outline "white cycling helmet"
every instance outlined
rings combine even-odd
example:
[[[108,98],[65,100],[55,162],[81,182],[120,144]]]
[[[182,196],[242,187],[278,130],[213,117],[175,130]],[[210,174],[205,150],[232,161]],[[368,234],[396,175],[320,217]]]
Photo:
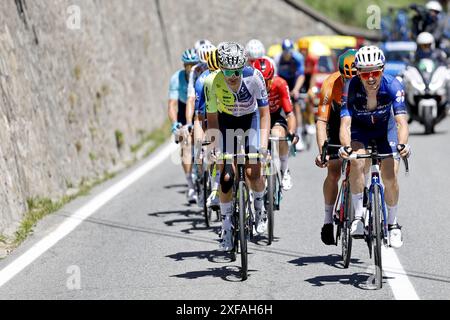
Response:
[[[265,47],[261,41],[256,39],[252,39],[247,43],[246,48],[245,48],[247,52],[250,59],[255,60],[264,57],[266,53]]]
[[[207,63],[209,55],[215,50],[216,50],[216,47],[214,45],[210,44],[202,44],[197,50],[197,54],[201,63]]]
[[[385,58],[384,54],[382,50],[375,46],[364,46],[358,50],[355,56],[355,64],[357,69],[376,68],[383,68],[385,64]]]
[[[443,9],[441,5],[438,1],[429,1],[425,6],[427,10],[431,10],[439,12],[442,12]]]
[[[423,45],[431,45],[431,49],[432,47],[434,50],[435,45],[435,41],[434,37],[431,33],[427,32],[423,32],[419,34],[416,40],[418,46]]]
[[[246,64],[248,59],[247,57],[247,53],[242,45],[238,43],[234,42],[221,42],[218,47],[218,55],[219,67],[222,69],[238,69],[243,68]]]
[[[204,45],[212,45],[212,44],[209,40],[205,39],[200,39],[202,40],[198,40],[195,44],[194,48],[198,51],[201,46]]]

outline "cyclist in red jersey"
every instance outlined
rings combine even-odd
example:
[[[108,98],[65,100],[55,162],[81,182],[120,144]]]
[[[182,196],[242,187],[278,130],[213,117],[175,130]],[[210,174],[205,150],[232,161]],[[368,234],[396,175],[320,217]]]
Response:
[[[299,138],[296,132],[297,124],[288,86],[287,82],[283,78],[274,75],[275,73],[274,64],[269,59],[263,58],[258,58],[253,63],[253,67],[261,72],[265,80],[267,91],[269,95],[269,103],[271,119],[271,136],[283,138],[287,137],[291,140],[293,144],[297,143]],[[289,149],[287,141],[281,141],[279,144],[279,152],[281,164],[281,172],[283,177],[282,184],[283,189],[287,191],[292,188],[292,183],[290,173],[288,166]]]

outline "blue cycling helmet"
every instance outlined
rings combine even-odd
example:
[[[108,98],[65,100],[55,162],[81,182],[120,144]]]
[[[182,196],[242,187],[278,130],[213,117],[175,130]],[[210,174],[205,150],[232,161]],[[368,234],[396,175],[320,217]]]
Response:
[[[192,48],[193,49],[188,49],[183,52],[182,59],[183,63],[188,64],[195,64],[199,62],[199,59],[197,55],[196,50]]]
[[[294,45],[293,41],[289,39],[285,39],[284,41],[283,39],[282,46],[282,50],[285,51],[290,51],[294,49]]]

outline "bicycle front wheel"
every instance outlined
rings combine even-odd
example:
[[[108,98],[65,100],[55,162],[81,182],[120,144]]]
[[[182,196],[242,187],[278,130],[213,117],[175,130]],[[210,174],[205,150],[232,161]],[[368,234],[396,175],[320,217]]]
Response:
[[[373,202],[374,214],[372,215],[373,223],[372,222],[373,227],[373,231],[374,241],[373,240],[374,247],[375,273],[375,282],[377,290],[382,288],[382,259],[381,255],[382,237],[382,232],[381,207],[382,203],[381,202],[380,190],[378,184],[374,188],[373,198],[374,196]]]
[[[241,181],[239,184],[239,233],[241,261],[241,271],[242,281],[246,280],[248,276],[248,262],[247,247],[246,224],[247,218],[246,216],[248,208],[247,207],[248,199],[248,195],[246,189],[245,182]]]
[[[352,244],[352,238],[350,234],[350,230],[352,221],[353,221],[354,215],[353,207],[351,199],[350,187],[348,182],[346,182],[344,193],[344,219],[342,223],[341,233],[342,249],[342,255],[344,268],[348,268],[350,263],[351,258]]]

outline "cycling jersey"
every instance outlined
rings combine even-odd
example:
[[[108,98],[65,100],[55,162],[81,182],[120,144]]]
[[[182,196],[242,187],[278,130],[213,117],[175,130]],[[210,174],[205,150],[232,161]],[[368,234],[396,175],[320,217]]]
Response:
[[[207,64],[205,63],[197,63],[192,69],[189,78],[187,94],[188,98],[195,98],[195,85],[197,80],[201,75],[204,71],[208,70]]]
[[[206,111],[205,104],[205,99],[204,86],[206,78],[212,73],[208,70],[204,71],[197,80],[195,84],[195,97],[196,95],[195,104],[195,114],[199,114],[205,116]]]
[[[298,77],[304,75],[304,59],[302,55],[297,51],[292,52],[292,57],[288,60],[284,60],[282,57],[282,53],[278,55],[275,59],[276,64],[279,76],[286,80],[289,86],[290,90],[292,90]]]
[[[371,111],[367,110],[367,95],[364,87],[359,77],[354,77],[346,87],[347,94],[343,95],[341,114],[341,118],[349,116],[352,117],[351,131],[352,139],[361,142],[367,147],[370,141],[374,139],[377,141],[379,152],[386,153],[397,152],[396,147],[398,143],[397,130],[395,115],[407,114],[405,103],[405,94],[403,86],[394,76],[384,74],[377,95],[377,105],[376,109]]]
[[[318,121],[323,121],[327,123],[328,136],[331,144],[340,144],[339,134],[340,126],[340,118],[342,94],[343,93],[344,85],[340,72],[335,72],[325,79],[321,88],[320,101],[318,108],[318,115],[317,117]]]
[[[174,100],[178,100],[184,103],[188,102],[187,101],[187,91],[188,85],[186,73],[184,69],[180,69],[182,70],[177,71],[172,77],[170,81],[169,92],[169,99]]]
[[[178,106],[177,121],[183,124],[186,124],[186,113],[187,89],[188,83],[186,77],[186,73],[183,68],[175,73],[172,77],[170,81],[169,90],[169,100],[178,100]]]
[[[223,72],[212,74],[205,79],[205,94],[207,110],[208,113],[216,113],[214,112],[225,113],[237,117],[249,114],[255,113],[259,108],[268,106],[268,97],[263,77],[260,71],[247,66],[243,70],[241,85],[237,93],[228,88],[224,78]]]
[[[283,108],[285,114],[291,113],[293,111],[292,102],[291,103],[289,88],[286,81],[282,78],[278,76],[274,76],[272,84],[269,93],[269,105],[271,114],[276,112]]]

